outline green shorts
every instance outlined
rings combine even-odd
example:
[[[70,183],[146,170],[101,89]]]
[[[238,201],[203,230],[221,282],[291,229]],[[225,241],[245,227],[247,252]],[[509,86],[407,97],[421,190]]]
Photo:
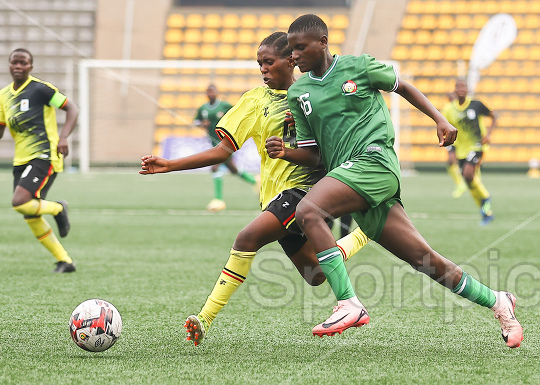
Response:
[[[400,182],[398,177],[391,171],[376,159],[369,155],[364,154],[358,160],[346,162],[330,171],[327,176],[332,177],[346,184],[354,190],[360,195],[365,198],[371,207],[369,209],[351,214],[363,232],[372,240],[378,241],[381,235],[390,208],[396,203],[401,203],[400,194]]]

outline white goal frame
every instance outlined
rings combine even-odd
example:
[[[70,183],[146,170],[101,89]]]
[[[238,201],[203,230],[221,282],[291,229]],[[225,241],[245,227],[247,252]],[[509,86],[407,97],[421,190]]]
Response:
[[[79,95],[79,173],[86,174],[90,172],[90,70],[94,68],[103,69],[123,69],[127,71],[131,69],[246,69],[258,69],[257,63],[253,60],[106,60],[86,59],[79,61],[78,66],[79,77],[78,81]],[[394,146],[399,158],[400,138],[400,96],[393,92],[389,94],[391,101],[390,112],[395,131],[395,142]],[[158,106],[158,100],[129,83],[127,72],[125,78],[115,72],[111,71],[114,76],[127,87],[133,88],[137,92],[146,97]],[[385,61],[385,63],[392,64],[398,70],[400,65],[394,61]]]

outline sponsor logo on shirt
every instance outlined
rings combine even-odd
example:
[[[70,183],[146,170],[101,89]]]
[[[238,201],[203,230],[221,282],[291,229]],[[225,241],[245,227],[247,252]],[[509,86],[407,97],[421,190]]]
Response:
[[[468,109],[467,111],[467,115],[468,119],[473,120],[476,118],[476,113],[474,109]]]
[[[357,86],[355,82],[351,80],[348,80],[342,84],[342,87],[343,95],[351,95],[355,94],[357,90]]]
[[[22,99],[20,105],[20,111],[24,112],[29,111],[30,106],[29,105],[29,99]]]

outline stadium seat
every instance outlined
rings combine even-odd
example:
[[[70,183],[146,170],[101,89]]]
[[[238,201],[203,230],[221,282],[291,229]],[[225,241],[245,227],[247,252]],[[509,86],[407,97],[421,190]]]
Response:
[[[237,42],[238,38],[238,34],[236,30],[234,29],[223,29],[221,35],[221,42],[224,43],[229,43],[234,44]]]
[[[242,29],[238,34],[238,38],[237,43],[245,44],[248,43],[255,43],[257,42],[256,35],[254,29]]]
[[[277,19],[275,15],[271,14],[264,14],[260,16],[259,23],[258,27],[268,29],[275,30],[277,26]]]
[[[186,29],[185,33],[184,34],[184,41],[187,43],[200,43],[202,40],[201,30],[192,28],[193,29]]]
[[[403,29],[399,31],[399,32],[396,39],[396,43],[405,45],[408,44],[414,44],[416,40],[415,39],[415,34],[412,30]]]
[[[437,17],[433,15],[427,14],[426,15],[422,15],[420,19],[420,28],[424,29],[431,30],[436,28],[438,24]]]
[[[223,16],[222,23],[222,27],[225,28],[230,28],[234,29],[240,27],[240,17],[236,14],[226,14]]]
[[[196,59],[198,58],[200,49],[198,44],[185,44],[183,47],[183,58],[190,59]]]
[[[295,19],[296,17],[290,14],[282,14],[277,17],[278,24],[277,28],[285,32],[287,31],[290,25]]]
[[[346,30],[349,26],[349,18],[347,15],[343,14],[336,14],[332,16],[332,20],[331,25],[333,30],[341,29]]]
[[[428,30],[420,30],[416,32],[416,44],[422,44],[426,45],[431,44],[432,40],[432,33]]]
[[[221,35],[217,29],[205,29],[202,34],[202,41],[205,43],[217,43],[221,41]]]
[[[165,39],[166,43],[179,43],[183,41],[183,33],[181,30],[177,29],[170,29],[166,32]]]
[[[232,44],[220,44],[218,48],[217,55],[218,59],[225,59],[229,60],[234,58],[235,52],[234,48]]]
[[[164,57],[167,58],[178,58],[182,56],[182,47],[178,44],[167,44],[164,48]]]
[[[222,19],[220,14],[206,14],[204,18],[204,27],[206,28],[217,29],[222,27]]]
[[[245,14],[240,17],[240,27],[246,30],[250,29],[252,30],[258,28],[259,24],[257,15],[252,14]]]
[[[204,27],[204,19],[202,15],[203,14],[194,13],[192,14],[187,15],[186,23],[186,27],[189,28],[195,28],[195,29],[199,28],[199,29]]]

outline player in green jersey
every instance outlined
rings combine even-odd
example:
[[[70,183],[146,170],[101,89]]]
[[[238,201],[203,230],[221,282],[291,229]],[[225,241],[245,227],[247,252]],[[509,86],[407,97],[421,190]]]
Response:
[[[460,133],[454,144],[458,161],[469,190],[480,209],[481,218],[480,225],[487,225],[495,219],[492,211],[490,194],[482,182],[481,178],[480,167],[484,153],[486,152],[491,141],[491,134],[497,122],[496,114],[478,100],[472,100],[468,95],[468,87],[466,81],[458,78],[455,85],[455,93],[457,98],[443,108],[443,113],[450,123],[457,127]],[[483,117],[490,117],[491,124],[488,129],[484,122]]]
[[[325,281],[325,275],[321,269],[312,247],[298,227],[294,214],[298,203],[314,184],[324,176],[325,170],[319,161],[308,167],[300,166],[281,160],[270,159],[265,149],[265,140],[274,134],[285,138],[287,147],[295,147],[295,131],[284,125],[289,108],[287,101],[287,90],[294,81],[294,65],[285,32],[276,32],[262,41],[256,54],[265,86],[257,87],[245,93],[236,104],[217,124],[217,132],[222,141],[213,148],[188,157],[172,160],[168,160],[149,155],[142,157],[142,169],[140,173],[144,175],[196,168],[224,162],[250,138],[255,141],[261,158],[261,181],[260,202],[262,213],[239,233],[230,252],[229,258],[209,297],[198,315],[189,316],[185,324],[190,339],[197,345],[202,341],[212,322],[241,283],[245,280],[257,251],[263,246],[277,240],[287,255],[307,282],[312,285],[318,285]],[[368,240],[359,228],[339,241],[340,258],[346,259],[366,244]],[[328,280],[330,286],[350,284],[348,276],[340,277],[329,275]],[[370,321],[365,311],[357,322],[359,326]],[[350,302],[355,302],[363,308],[353,292],[353,298],[349,298]]]
[[[40,242],[57,260],[55,272],[66,273],[76,271],[72,260],[55,235],[51,227],[41,215],[46,214],[53,215],[58,227],[60,236],[64,237],[68,234],[70,227],[67,210],[67,202],[63,201],[54,202],[45,200],[46,196],[58,173],[63,171],[63,157],[68,155],[69,150],[67,139],[75,126],[78,115],[78,107],[52,85],[30,75],[33,65],[33,56],[28,50],[20,48],[13,51],[9,57],[9,67],[13,82],[0,91],[0,139],[7,124],[15,142],[15,155],[13,163],[14,187],[12,205],[15,210],[23,215],[33,233]],[[55,107],[66,111],[66,121],[59,136],[56,120]]]
[[[215,130],[218,122],[233,105],[219,99],[217,88],[214,84],[210,84],[207,89],[206,93],[209,101],[198,108],[194,122],[194,125],[205,128],[213,146],[217,145],[220,141]],[[244,171],[239,171],[231,157],[222,164],[211,165],[211,169],[214,182],[214,199],[211,200],[207,207],[208,211],[218,211],[226,209],[226,204],[223,198],[223,180],[224,172],[228,168],[232,174],[237,175],[249,183],[254,185],[257,183],[255,177],[249,173]]]
[[[320,150],[328,174],[313,187],[297,207],[296,219],[313,246],[321,265],[330,259],[338,260],[333,269],[346,271],[342,261],[334,256],[337,250],[335,241],[324,220],[352,213],[354,219],[368,236],[392,253],[454,292],[480,305],[491,308],[501,323],[503,337],[510,348],[518,347],[523,339],[523,331],[514,314],[515,296],[506,292],[495,292],[466,273],[461,268],[432,249],[413,225],[403,208],[400,196],[400,172],[398,160],[393,148],[394,132],[388,109],[379,90],[397,93],[436,122],[439,146],[448,146],[456,140],[457,131],[418,89],[400,79],[391,65],[386,65],[365,54],[358,57],[331,55],[328,46],[328,30],[326,25],[317,15],[302,15],[292,23],[288,32],[288,42],[293,51],[293,57],[301,72],[307,73],[289,88],[288,99],[296,124],[298,149],[285,148],[280,138],[274,137],[267,140],[267,151],[271,157],[284,159],[307,166],[316,162]],[[339,301],[331,317],[323,323],[315,327],[314,331],[323,329],[328,325],[348,318],[351,310],[342,300],[347,299],[347,293],[335,293]]]

